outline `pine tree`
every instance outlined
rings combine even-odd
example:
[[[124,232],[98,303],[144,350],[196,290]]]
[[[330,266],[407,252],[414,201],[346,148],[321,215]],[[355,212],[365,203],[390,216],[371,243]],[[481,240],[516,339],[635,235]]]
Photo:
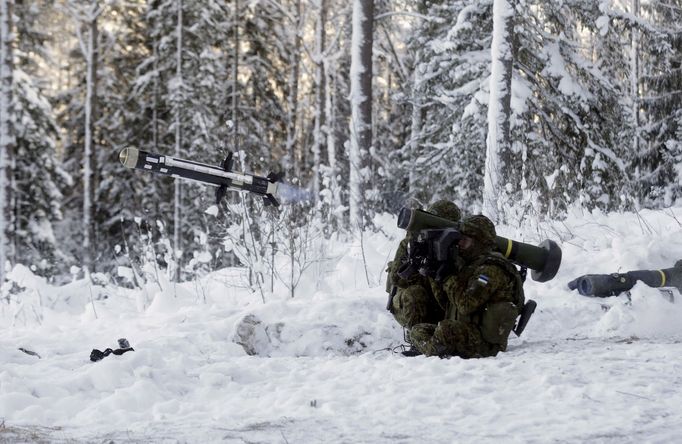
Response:
[[[101,46],[98,94],[100,98],[100,109],[96,180],[95,201],[99,204],[95,219],[98,227],[97,237],[101,253],[98,262],[104,270],[111,270],[118,260],[115,256],[116,246],[124,244],[130,245],[139,240],[138,226],[134,219],[144,216],[145,222],[153,224],[166,209],[168,200],[158,179],[145,174],[125,170],[120,164],[118,157],[121,149],[130,146],[158,153],[153,144],[155,120],[151,118],[154,107],[153,87],[148,91],[136,81],[145,78],[146,74],[141,72],[153,50],[150,46],[145,18],[146,7],[143,2],[128,2],[109,5],[102,18],[108,25],[100,31]]]
[[[69,76],[71,80],[68,90],[61,93],[57,102],[63,110],[58,119],[66,129],[63,149],[64,153],[63,167],[74,179],[69,188],[65,190],[64,209],[66,216],[65,223],[61,224],[60,237],[69,241],[66,248],[83,267],[86,273],[94,271],[100,255],[104,252],[99,243],[95,215],[99,212],[95,192],[99,178],[97,158],[99,130],[97,122],[99,116],[98,103],[99,62],[101,43],[98,22],[105,11],[96,1],[82,2],[67,0],[65,7],[67,20],[72,24],[74,33],[71,37],[73,42],[68,61],[64,60],[70,70]],[[74,223],[79,218],[81,223]]]
[[[422,20],[410,40],[413,57],[411,93],[406,98],[411,109],[412,121],[410,139],[395,157],[405,184],[403,188],[416,203],[423,206],[436,199],[449,198],[470,211],[480,211],[483,181],[484,154],[486,149],[488,78],[490,70],[490,50],[492,31],[492,1],[484,0],[475,2],[424,2],[417,12],[430,20]]]
[[[409,138],[412,108],[405,99],[409,94],[410,80],[409,64],[405,62],[406,51],[401,42],[408,36],[403,26],[403,19],[415,20],[409,16],[412,5],[408,2],[392,0],[375,1],[375,18],[373,75],[374,79],[373,96],[373,141],[368,158],[369,178],[365,195],[374,212],[397,211],[405,204],[404,180],[394,160]]]
[[[620,207],[619,191],[624,187],[626,173],[617,142],[621,124],[625,119],[623,90],[602,73],[599,60],[592,60],[591,55],[582,49],[586,37],[601,39],[603,26],[599,6],[591,2],[577,0],[567,4],[521,1],[517,10],[520,14],[520,26],[525,32],[516,34],[516,65],[518,69],[518,95],[522,98],[513,121],[517,122],[512,128],[516,170],[521,172],[522,180],[507,180],[509,190],[527,211],[531,208],[539,215],[561,216],[571,202],[578,200],[588,208],[598,207],[608,209]]]
[[[12,179],[15,188],[13,210],[14,228],[14,243],[16,247],[16,261],[31,266],[33,270],[42,275],[52,275],[57,271],[64,271],[63,259],[54,230],[53,224],[62,219],[61,203],[62,197],[61,189],[71,183],[70,177],[61,169],[56,158],[57,125],[54,116],[54,111],[46,96],[45,89],[48,84],[41,66],[50,66],[46,48],[50,36],[44,31],[46,25],[43,19],[49,12],[50,2],[40,2],[30,5],[21,2],[14,10],[17,17],[16,61],[13,91],[14,101],[14,129],[16,137],[16,151]]]
[[[324,107],[326,124],[325,131],[326,144],[324,148],[326,152],[321,169],[321,201],[323,214],[326,219],[326,223],[330,228],[329,232],[335,232],[347,228],[348,193],[345,179],[349,177],[349,166],[344,155],[343,147],[348,138],[348,124],[350,117],[350,107],[347,98],[350,93],[347,73],[350,67],[351,3],[330,1],[328,19],[330,28],[334,30],[325,51],[324,65],[325,87]]]
[[[682,10],[678,2],[668,1],[655,2],[642,2],[639,16],[645,23],[637,22],[631,24],[631,33],[639,38],[634,42],[640,58],[639,69],[636,77],[637,95],[635,99],[638,106],[641,122],[638,149],[629,156],[629,168],[634,171],[631,189],[636,199],[636,203],[648,207],[667,206],[680,196],[681,188],[675,166],[682,155],[677,135],[682,97]]]

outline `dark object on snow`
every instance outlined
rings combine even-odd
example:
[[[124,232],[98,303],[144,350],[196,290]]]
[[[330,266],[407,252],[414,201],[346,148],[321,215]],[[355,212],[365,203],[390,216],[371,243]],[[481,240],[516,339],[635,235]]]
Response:
[[[447,267],[453,262],[450,258],[452,249],[461,236],[460,229],[460,223],[449,220],[423,210],[402,208],[399,214],[397,226],[408,231],[416,234],[413,244],[413,263],[404,270],[404,274],[413,273],[422,269],[436,276],[441,276],[448,272]],[[500,253],[507,259],[515,264],[532,270],[531,277],[538,282],[547,282],[555,276],[560,266],[562,257],[562,249],[553,241],[548,239],[536,246],[497,236],[495,242],[495,250]]]
[[[41,360],[41,356],[37,353],[33,351],[23,348],[24,347],[20,347],[17,349],[29,355],[37,357]]]
[[[409,357],[422,356],[423,354],[418,349],[408,342],[405,344],[401,344],[391,349],[389,348],[394,354],[398,354],[402,356]],[[404,335],[408,332],[404,329]],[[407,338],[406,339],[407,342]]]
[[[673,268],[657,270],[642,270],[630,271],[625,273],[597,274],[584,275],[579,277],[568,283],[569,289],[573,290],[577,289],[580,294],[584,296],[599,297],[607,297],[616,295],[629,290],[635,285],[638,280],[653,288],[668,287],[674,287],[682,292],[682,261],[678,261]]]
[[[533,300],[528,300],[524,305],[521,311],[520,317],[518,321],[516,326],[513,331],[518,336],[520,336],[524,330],[530,318],[534,312],[538,304]]]
[[[119,338],[118,341],[119,349],[113,350],[110,348],[105,349],[103,352],[97,349],[93,349],[90,355],[90,359],[93,363],[101,360],[110,354],[121,355],[129,351],[135,351],[130,345],[126,338]]]
[[[411,347],[406,349],[401,352],[401,355],[407,357],[414,357],[424,355],[418,349],[414,347]]]
[[[283,174],[277,174],[271,173],[264,177],[243,173],[232,172],[232,154],[230,153],[223,162],[221,166],[215,166],[178,158],[171,156],[152,153],[131,147],[121,150],[119,157],[120,162],[126,167],[199,182],[208,185],[216,187],[216,203],[219,204],[227,190],[246,191],[263,196],[265,205],[280,206],[276,196]]]

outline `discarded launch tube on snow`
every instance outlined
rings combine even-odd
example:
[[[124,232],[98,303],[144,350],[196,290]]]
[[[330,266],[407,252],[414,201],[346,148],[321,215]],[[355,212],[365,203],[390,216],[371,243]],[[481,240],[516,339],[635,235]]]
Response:
[[[633,288],[637,281],[641,281],[650,287],[656,288],[665,287],[673,287],[682,292],[682,260],[676,263],[674,267],[665,269],[655,270],[637,270],[624,273],[600,274],[591,274],[581,276],[568,283],[569,289],[573,290],[577,289],[580,294],[584,296],[601,297],[607,297],[617,295]]]

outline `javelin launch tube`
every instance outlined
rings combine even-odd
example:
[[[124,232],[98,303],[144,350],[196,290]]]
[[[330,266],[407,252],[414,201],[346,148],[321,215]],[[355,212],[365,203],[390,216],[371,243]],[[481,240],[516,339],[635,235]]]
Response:
[[[583,275],[568,283],[569,289],[573,290],[577,289],[580,294],[585,296],[602,297],[614,296],[633,288],[637,281],[641,281],[650,287],[656,288],[665,287],[674,287],[682,292],[682,263],[678,262],[674,267],[665,269],[655,270],[637,270],[624,273],[600,274]]]
[[[497,236],[496,241],[496,250],[502,254],[511,261],[520,266],[530,268],[533,280],[540,282],[546,282],[554,278],[561,264],[562,252],[557,243],[548,239],[536,246]],[[459,223],[443,218],[422,210],[402,208],[398,216],[397,227],[414,232],[427,229],[459,228]]]

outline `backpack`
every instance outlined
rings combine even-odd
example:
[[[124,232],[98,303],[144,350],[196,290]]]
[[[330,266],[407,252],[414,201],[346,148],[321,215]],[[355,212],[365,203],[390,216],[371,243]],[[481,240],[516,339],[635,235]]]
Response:
[[[507,340],[510,333],[514,330],[519,336],[528,321],[530,314],[526,317],[522,316],[517,325],[516,319],[526,311],[525,296],[523,290],[523,280],[520,273],[513,264],[498,253],[489,253],[475,263],[478,265],[494,265],[506,271],[507,275],[513,277],[512,301],[507,301],[490,303],[485,306],[481,318],[481,322],[480,329],[484,340],[489,343],[501,345],[503,350],[506,348]],[[534,303],[534,301],[528,301]]]

